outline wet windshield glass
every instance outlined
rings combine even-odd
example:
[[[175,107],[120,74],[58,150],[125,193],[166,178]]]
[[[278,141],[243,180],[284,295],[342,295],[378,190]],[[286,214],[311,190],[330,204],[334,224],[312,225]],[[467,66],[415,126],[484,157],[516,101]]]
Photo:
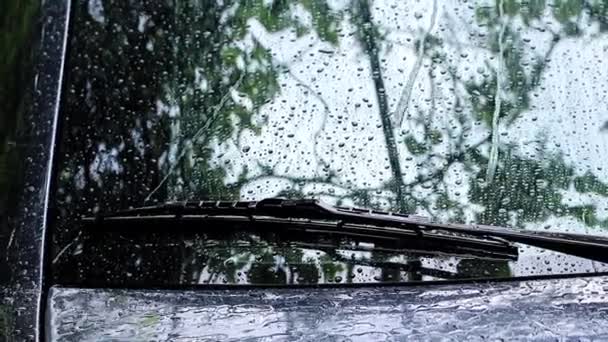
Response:
[[[62,113],[63,118],[56,197],[57,217],[53,238],[55,263],[86,253],[74,223],[82,216],[175,200],[258,200],[269,197],[318,198],[333,204],[381,209],[425,216],[438,221],[497,225],[523,229],[603,235],[608,224],[608,171],[602,158],[608,151],[608,67],[608,2],[597,0],[513,1],[416,1],[282,0],[113,2],[103,0],[75,1]],[[296,247],[286,250],[300,258],[292,262],[283,252],[255,246],[246,254],[229,248],[217,253],[220,276],[207,272],[206,282],[233,280],[238,273],[253,269],[257,260],[279,273],[283,283],[298,278],[280,265],[313,263],[326,274],[311,282],[350,278],[358,263],[339,259],[337,253],[303,252]],[[601,264],[522,246],[519,261],[483,266],[485,261],[447,261],[445,268],[463,268],[504,276],[598,271],[607,268]],[[188,283],[196,283],[209,268],[209,261],[184,256],[180,261],[194,264]],[[379,257],[370,252],[363,262],[405,260],[402,253]],[[126,257],[136,268],[143,264],[137,248]],[[372,273],[364,282],[387,280]],[[116,259],[116,267],[102,272],[123,274]],[[179,251],[193,248],[182,239]],[[77,268],[93,267],[77,261]],[[209,242],[199,237],[195,245]]]

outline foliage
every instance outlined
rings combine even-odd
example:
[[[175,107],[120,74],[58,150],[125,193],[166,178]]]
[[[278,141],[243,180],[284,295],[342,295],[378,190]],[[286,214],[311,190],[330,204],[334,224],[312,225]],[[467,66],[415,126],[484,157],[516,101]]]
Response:
[[[15,2],[7,1],[0,4],[0,45],[2,49],[0,53],[0,88],[0,101],[1,105],[0,110],[0,166],[4,165],[10,139],[15,139],[16,127],[17,123],[22,115],[27,98],[26,91],[29,87],[29,81],[32,77],[31,70],[33,43],[32,35],[36,28],[34,21],[39,9],[39,3],[35,1],[21,1]],[[6,168],[0,167],[0,184],[4,184]],[[14,71],[22,69],[23,73]]]
[[[508,127],[530,109],[531,97],[541,83],[543,74],[556,45],[566,38],[579,35],[583,25],[606,20],[605,16],[599,15],[599,3],[592,4],[582,1],[559,0],[551,4],[541,1],[506,1],[496,1],[496,6],[477,8],[477,19],[490,33],[486,44],[495,55],[503,51],[504,66],[497,66],[504,69],[503,76],[506,81],[499,114],[504,126]],[[552,216],[569,216],[579,219],[584,223],[596,225],[600,222],[595,217],[595,208],[570,205],[561,194],[574,184],[579,184],[576,190],[585,188],[581,183],[590,182],[595,189],[604,186],[597,178],[575,176],[573,167],[566,164],[560,155],[541,152],[536,157],[523,157],[515,148],[506,145],[500,147],[501,163],[498,169],[498,177],[489,185],[480,178],[487,169],[490,161],[475,150],[468,151],[470,170],[477,167],[477,176],[471,177],[469,199],[474,203],[481,204],[484,210],[477,215],[477,221],[492,224],[521,226],[527,222],[541,222]],[[491,123],[494,111],[498,71],[480,82],[468,81],[464,82],[465,98],[470,102],[472,115],[485,123],[488,128],[492,129]],[[553,31],[548,27],[541,28],[543,32],[548,31],[551,37],[547,46],[535,52],[525,48],[526,43],[520,33],[523,29],[516,25],[520,18],[525,30],[540,25],[547,21],[547,11],[561,26],[560,31]],[[498,49],[498,32],[500,28],[499,7],[502,3],[506,18],[502,18],[505,26],[502,51]],[[586,8],[589,14],[587,23],[580,20]],[[546,146],[539,146],[539,151],[546,151]],[[582,210],[589,213],[585,216],[578,214]]]
[[[33,85],[34,67],[34,48],[39,32],[39,25],[37,21],[40,5],[39,1],[4,1],[0,3],[0,173],[0,241],[6,245],[10,239],[9,215],[16,205],[16,195],[22,190],[17,188],[22,184],[20,180],[22,175],[18,172],[23,161],[20,158],[20,151],[25,147],[17,141],[29,128],[24,120],[27,111],[31,104],[31,93]],[[0,262],[0,284],[4,283],[11,274],[5,257],[1,257]]]

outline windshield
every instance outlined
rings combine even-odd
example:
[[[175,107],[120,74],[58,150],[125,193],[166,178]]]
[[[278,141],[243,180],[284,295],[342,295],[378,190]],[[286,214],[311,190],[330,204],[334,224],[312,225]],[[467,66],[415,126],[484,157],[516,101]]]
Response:
[[[497,225],[520,229],[605,235],[608,224],[608,172],[602,156],[608,154],[608,66],[608,3],[598,0],[512,1],[374,1],[356,0],[131,1],[79,0],[74,3],[62,113],[63,117],[56,196],[57,216],[53,238],[53,256],[56,262],[83,253],[75,223],[80,217],[175,200],[259,200],[270,197],[317,198],[335,205],[365,207],[424,216],[437,221]],[[325,276],[314,276],[315,282],[338,278],[348,280],[359,259],[407,263],[422,256],[361,254],[343,261],[335,250],[306,252],[295,246],[285,248],[256,243],[243,250],[214,245],[200,236],[196,243],[175,242],[189,249],[217,255],[219,267],[211,268],[208,259],[184,258],[193,265],[193,280],[212,269],[203,282],[236,282],[236,275],[254,268],[256,259],[276,272],[283,271],[279,282],[289,283],[287,254],[297,251],[293,265],[315,264]],[[606,271],[605,265],[522,246],[518,262],[446,261],[445,269],[462,268],[505,276]],[[136,268],[143,262],[138,248],[127,256]],[[364,282],[387,280],[368,271]],[[246,276],[244,282],[265,283]],[[78,268],[96,268],[80,262]],[[154,245],[171,243],[161,239]]]

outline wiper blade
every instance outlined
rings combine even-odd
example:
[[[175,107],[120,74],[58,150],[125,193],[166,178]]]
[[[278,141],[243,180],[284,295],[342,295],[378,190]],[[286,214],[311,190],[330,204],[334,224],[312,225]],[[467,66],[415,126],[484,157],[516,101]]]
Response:
[[[484,225],[447,224],[430,222],[419,217],[373,210],[332,206],[317,200],[291,200],[270,198],[260,201],[243,201],[239,202],[221,201],[196,201],[176,202],[153,206],[132,209],[85,219],[89,223],[94,222],[98,223],[139,222],[147,221],[151,223],[177,219],[198,221],[204,219],[224,220],[237,219],[252,222],[258,220],[280,220],[275,223],[295,225],[299,224],[309,229],[316,224],[320,233],[347,234],[374,237],[394,238],[404,240],[433,240],[475,250],[478,254],[493,253],[512,259],[517,259],[517,248],[507,242],[524,244],[603,262],[608,262],[608,238],[565,233],[556,233],[533,231],[519,231],[503,227]],[[338,223],[331,229],[318,222],[297,222],[296,219],[307,220],[334,221]]]
[[[375,210],[332,206],[317,200],[291,200],[270,198],[260,201],[243,201],[239,202],[221,201],[194,201],[176,202],[121,211],[107,215],[99,215],[95,218],[89,218],[88,221],[101,221],[156,220],[168,217],[199,220],[204,217],[225,219],[239,217],[251,220],[261,217],[268,217],[278,219],[332,220],[338,222],[338,227],[342,229],[347,225],[369,225],[365,231],[369,235],[376,235],[383,232],[391,236],[397,234],[393,229],[389,232],[378,230],[378,227],[393,228],[415,233],[418,238],[441,235],[447,233],[461,235],[450,235],[449,242],[456,244],[469,243],[479,250],[499,251],[512,259],[517,257],[516,247],[504,242],[519,243],[602,262],[608,262],[608,238],[566,233],[556,233],[533,231],[519,231],[503,227],[484,225],[447,224],[430,222],[415,216]]]
[[[374,224],[382,226],[393,225],[390,223],[398,223],[405,219],[425,221],[424,218],[404,214],[392,213],[368,209],[350,208],[329,205],[319,200],[313,199],[290,200],[277,198],[269,198],[259,201],[189,201],[173,202],[157,205],[124,210],[108,214],[97,215],[94,219],[101,220],[122,217],[142,217],[156,215],[172,215],[181,216],[205,214],[209,215],[244,216],[268,216],[280,218],[326,219],[333,219],[362,224]],[[86,218],[87,222],[94,218]]]
[[[197,232],[221,238],[231,231],[253,231],[260,234],[275,234],[285,237],[289,240],[318,244],[319,240],[336,242],[338,238],[344,238],[355,245],[352,249],[413,253],[423,255],[434,255],[441,254],[478,257],[487,259],[516,260],[518,256],[518,248],[502,239],[480,236],[475,236],[458,232],[437,231],[413,224],[403,226],[404,219],[413,222],[423,223],[423,219],[410,216],[358,209],[335,207],[316,200],[297,200],[268,199],[257,202],[199,201],[176,202],[127,210],[84,218],[85,227],[94,228],[93,232],[105,231],[150,233],[159,231],[172,233],[192,228]],[[338,247],[348,249],[348,245],[342,244]]]

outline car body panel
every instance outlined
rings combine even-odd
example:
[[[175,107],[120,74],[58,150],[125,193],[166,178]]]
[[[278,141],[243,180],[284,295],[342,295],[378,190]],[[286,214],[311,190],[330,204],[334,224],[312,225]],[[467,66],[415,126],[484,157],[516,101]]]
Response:
[[[294,288],[205,290],[196,291],[51,288],[48,309],[49,340],[100,341],[114,340],[127,341],[148,341],[185,340],[194,341],[247,339],[252,340],[290,341],[449,340],[563,340],[608,339],[608,276],[579,278],[463,284],[373,287]]]

